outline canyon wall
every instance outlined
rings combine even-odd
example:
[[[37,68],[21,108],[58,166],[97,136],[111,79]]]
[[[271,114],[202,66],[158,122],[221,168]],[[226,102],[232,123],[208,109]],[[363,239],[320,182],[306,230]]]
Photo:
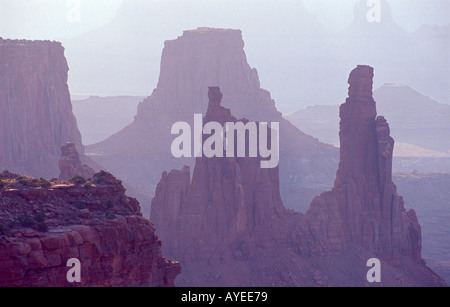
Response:
[[[64,49],[60,43],[47,41],[5,40],[0,39],[0,145],[0,168],[32,176],[50,178],[59,176],[58,163],[60,152],[60,148],[68,142],[74,143],[78,152],[84,155],[80,133],[78,130],[76,120],[73,114],[67,82],[68,76],[68,66],[64,54]]]
[[[161,254],[161,242],[155,234],[155,228],[140,212],[139,203],[134,199],[126,196],[121,182],[108,173],[103,172],[95,174],[90,182],[76,185],[64,183],[47,183],[34,179],[5,172],[0,174],[1,183],[0,194],[2,209],[0,213],[0,286],[46,287],[125,287],[174,286],[174,280],[181,270],[179,263],[166,260]],[[72,268],[67,266],[67,261],[73,258],[79,259],[81,264],[81,283],[69,283],[65,275]]]

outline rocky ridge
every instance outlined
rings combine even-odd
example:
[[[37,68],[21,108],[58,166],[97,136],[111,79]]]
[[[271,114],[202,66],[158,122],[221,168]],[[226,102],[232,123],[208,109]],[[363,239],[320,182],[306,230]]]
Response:
[[[413,210],[405,211],[402,198],[397,195],[391,177],[393,140],[389,135],[389,127],[383,117],[376,118],[376,107],[372,95],[373,68],[359,65],[351,74],[349,80],[350,87],[347,102],[341,106],[341,161],[334,189],[315,198],[306,214],[301,214],[285,208],[280,196],[278,169],[261,169],[258,162],[261,158],[197,158],[192,180],[188,166],[179,171],[164,172],[153,199],[151,219],[155,224],[167,255],[181,260],[184,270],[179,280],[180,285],[253,286],[367,286],[366,273],[366,260],[376,257],[383,261],[383,286],[398,286],[417,285],[442,286],[446,284],[443,280],[423,264],[421,257],[421,230]],[[229,110],[221,106],[217,88],[210,88],[209,96],[210,101],[205,121],[236,121]]]
[[[121,182],[108,173],[102,172],[95,174],[91,180],[83,182],[48,182],[5,172],[0,175],[0,204],[2,209],[0,213],[0,286],[18,286],[57,287],[78,286],[87,287],[172,286],[181,269],[178,263],[166,260],[161,254],[161,242],[155,234],[154,226],[140,213],[139,203],[134,199],[126,196]],[[81,263],[81,283],[69,283],[65,277],[69,269],[66,265],[67,261],[73,258],[79,259]]]

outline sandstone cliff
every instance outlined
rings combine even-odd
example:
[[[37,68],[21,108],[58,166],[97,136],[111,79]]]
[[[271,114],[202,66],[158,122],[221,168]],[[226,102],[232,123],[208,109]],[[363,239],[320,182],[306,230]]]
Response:
[[[363,247],[377,255],[385,259],[396,261],[403,255],[408,256],[417,261],[421,261],[421,230],[414,210],[405,211],[403,200],[396,192],[396,188],[392,181],[392,161],[394,146],[394,141],[390,134],[390,128],[383,116],[377,117],[376,104],[373,98],[372,88],[373,80],[373,68],[366,66],[359,66],[350,74],[349,83],[349,97],[340,110],[340,124],[341,160],[335,184],[333,191],[324,194],[314,200],[311,206],[313,211],[315,207],[335,205],[338,211],[346,241]]]
[[[73,142],[79,152],[83,155],[81,137],[72,110],[67,82],[68,76],[68,67],[64,54],[64,49],[60,43],[44,41],[6,40],[0,39],[0,145],[0,168],[32,176],[49,178],[58,176],[58,161],[60,154],[60,148],[68,142]]]
[[[187,166],[181,172],[164,173],[152,204],[152,219],[159,228],[162,240],[168,243],[167,248],[171,253],[195,258],[202,254],[214,254],[225,246],[233,243],[250,233],[265,221],[277,215],[277,212],[284,209],[280,196],[278,174],[278,168],[268,169],[260,168],[260,158],[209,158],[197,158],[191,186],[190,181],[190,171]],[[204,121],[205,126],[210,121],[218,122],[222,125],[228,122],[237,122],[229,110],[220,105],[222,95],[218,87],[211,87],[209,92],[210,102]],[[175,241],[171,238],[175,234]]]
[[[68,143],[61,147],[61,157],[59,161],[60,174],[59,179],[62,180],[67,180],[72,178],[76,176],[80,176],[88,179],[92,177],[95,173],[93,169],[86,165],[82,164],[74,143]]]
[[[413,210],[405,211],[402,199],[396,193],[391,177],[393,140],[389,135],[388,125],[383,118],[376,118],[375,102],[372,97],[373,68],[359,65],[350,75],[349,97],[341,109],[341,161],[334,189],[315,198],[307,214],[301,214],[285,208],[280,198],[278,169],[262,170],[258,162],[260,158],[197,158],[191,182],[189,168],[163,174],[153,201],[151,219],[155,224],[167,255],[182,261],[183,273],[179,278],[180,285],[257,286],[368,286],[366,260],[376,257],[382,260],[383,274],[382,286],[445,286],[444,281],[423,264],[421,257],[421,230]],[[221,95],[216,94],[217,88],[210,88],[210,101],[205,121],[235,121],[229,110],[215,103]]]
[[[147,219],[143,218],[137,201],[125,195],[125,190],[121,183],[110,174],[103,172],[95,174],[92,179],[84,184],[79,181],[76,185],[65,182],[53,183],[4,172],[0,174],[0,200],[2,208],[0,212],[0,286],[24,286],[53,287],[80,286],[85,287],[102,286],[173,286],[175,278],[181,271],[178,263],[165,260],[161,252],[161,243],[155,233],[154,227]],[[69,283],[65,277],[70,268],[66,266],[68,259],[77,258],[81,263],[81,283]]]
[[[248,65],[240,30],[200,28],[192,31],[186,31],[177,39],[166,42],[162,55],[159,82],[152,95],[139,105],[137,115],[133,123],[105,141],[85,148],[89,154],[94,154],[93,158],[125,181],[144,190],[154,191],[163,171],[167,169],[180,169],[185,165],[194,166],[194,159],[174,159],[170,153],[170,148],[173,138],[170,133],[171,127],[175,122],[184,121],[192,124],[194,114],[205,114],[208,104],[208,99],[204,94],[205,88],[211,85],[219,85],[224,94],[223,104],[238,118],[246,118],[251,121],[280,122],[280,129],[284,131],[280,141],[280,179],[283,199],[289,207],[294,207],[298,201],[309,204],[313,197],[322,191],[332,187],[332,181],[338,162],[338,150],[331,146],[323,144],[300,131],[283,118],[277,110],[269,92],[261,88],[257,71]]]

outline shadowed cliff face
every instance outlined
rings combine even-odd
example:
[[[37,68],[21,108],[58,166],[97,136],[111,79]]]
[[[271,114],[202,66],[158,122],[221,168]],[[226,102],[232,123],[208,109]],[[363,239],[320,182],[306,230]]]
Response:
[[[184,272],[180,277],[180,285],[253,286],[359,286],[368,285],[365,271],[367,260],[374,257],[381,259],[383,266],[383,279],[381,286],[423,285],[445,285],[443,281],[421,262],[421,231],[414,211],[404,211],[402,198],[397,195],[391,177],[393,139],[389,135],[389,127],[383,117],[376,118],[376,109],[372,94],[373,68],[359,65],[350,75],[349,99],[341,108],[341,161],[334,189],[315,198],[306,214],[297,213],[285,208],[280,198],[278,169],[265,170],[259,167],[258,158],[197,158],[191,182],[189,168],[164,174],[156,190],[151,217],[163,242],[166,254],[182,261]],[[221,106],[210,87],[210,101],[205,121],[235,121],[229,110]]]
[[[226,246],[233,244],[254,231],[258,227],[284,209],[281,199],[279,188],[278,168],[268,169],[260,168],[261,158],[203,158],[197,158],[191,184],[189,167],[185,167],[181,172],[165,173],[158,187],[156,195],[152,203],[152,219],[158,227],[162,240],[168,244],[167,249],[173,254],[195,258],[202,254],[212,254]],[[210,87],[208,96],[210,101],[204,120],[205,125],[210,122],[217,122],[221,124],[239,122],[231,114],[230,110],[221,106],[222,95],[218,87]],[[249,148],[249,139],[246,137],[246,147]],[[209,137],[204,136],[203,143]],[[180,193],[173,191],[179,189]],[[235,146],[235,157],[237,157]]]
[[[33,176],[50,178],[58,176],[58,162],[61,146],[69,142],[73,142],[79,152],[83,154],[81,138],[72,110],[67,82],[68,67],[64,54],[64,49],[60,43],[44,41],[16,41],[0,39],[0,145],[0,169],[5,169]]]
[[[392,181],[392,161],[394,145],[394,141],[390,134],[389,126],[384,117],[376,117],[376,105],[372,95],[373,68],[366,66],[358,66],[351,74],[349,80],[349,97],[340,109],[341,122],[340,126],[341,160],[333,192],[340,202],[341,214],[347,222],[346,229],[352,242],[362,246],[385,258],[394,258],[405,253],[419,261],[421,257],[421,229],[413,210],[405,212],[402,199],[396,192],[396,188]]]

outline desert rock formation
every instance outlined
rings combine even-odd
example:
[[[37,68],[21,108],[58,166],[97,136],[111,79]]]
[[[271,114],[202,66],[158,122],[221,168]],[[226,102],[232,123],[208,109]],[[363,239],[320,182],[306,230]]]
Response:
[[[358,66],[351,74],[349,80],[349,98],[341,107],[340,112],[341,124],[340,122],[341,160],[335,184],[333,191],[322,195],[312,203],[311,207],[334,203],[338,209],[344,232],[349,243],[360,245],[385,259],[395,259],[403,255],[409,256],[417,261],[421,260],[421,230],[414,210],[405,211],[402,198],[396,193],[396,188],[392,181],[392,161],[394,145],[394,141],[390,134],[389,126],[383,116],[377,117],[376,104],[372,96],[373,68],[366,66]]]
[[[81,136],[78,130],[76,120],[73,114],[67,82],[68,76],[68,66],[64,54],[64,49],[60,43],[47,41],[5,40],[0,39],[0,145],[0,168],[27,175],[46,178],[57,177],[59,173],[58,162],[60,155],[60,148],[68,142],[74,143],[78,151],[83,155],[84,151],[82,145]]]
[[[167,261],[161,254],[161,242],[156,235],[153,225],[140,213],[139,203],[134,199],[126,196],[121,182],[108,173],[102,172],[95,174],[91,181],[78,185],[46,182],[5,172],[0,174],[1,183],[0,194],[2,209],[0,213],[0,286],[14,286],[63,287],[80,286],[85,287],[174,286],[174,281],[181,269],[177,262]],[[81,283],[68,283],[66,276],[70,268],[66,266],[67,261],[73,258],[79,259],[81,263]]]
[[[60,174],[59,179],[62,180],[67,180],[72,178],[76,176],[80,176],[88,179],[92,177],[95,173],[93,169],[88,166],[81,163],[79,155],[77,151],[74,143],[68,143],[61,147],[61,157],[59,161]]]
[[[155,224],[167,255],[182,261],[183,273],[180,277],[180,285],[263,286],[368,286],[366,260],[375,257],[381,259],[383,266],[383,280],[381,285],[388,286],[427,285],[434,286],[445,285],[444,281],[423,264],[421,257],[421,229],[413,210],[405,211],[402,198],[397,195],[391,176],[393,140],[389,135],[389,127],[383,117],[377,117],[375,102],[372,97],[373,68],[359,65],[350,75],[349,99],[341,108],[341,161],[334,189],[315,198],[306,214],[301,214],[285,208],[280,195],[278,169],[260,169],[259,158],[197,158],[192,179],[188,168],[163,174],[153,201],[151,219]],[[217,88],[210,88],[209,96],[211,100],[204,121],[235,121],[229,110],[215,103]]]
[[[204,93],[206,88],[211,85],[219,85],[224,95],[223,104],[238,118],[245,118],[251,121],[272,122],[280,122],[280,129],[284,131],[280,141],[280,177],[282,198],[289,207],[295,207],[292,203],[303,202],[308,205],[313,197],[322,191],[331,187],[338,162],[338,150],[330,145],[326,145],[303,133],[282,117],[277,110],[269,92],[261,88],[257,71],[251,68],[247,62],[241,31],[224,29],[199,28],[191,31],[185,31],[180,38],[170,41],[166,41],[161,60],[161,69],[158,86],[149,97],[139,105],[137,115],[133,123],[103,142],[85,148],[88,153],[93,154],[92,158],[128,183],[148,191],[154,191],[163,171],[167,169],[180,169],[185,165],[194,166],[194,159],[176,159],[169,153],[172,139],[171,127],[175,122],[183,121],[192,124],[194,114],[204,114],[208,106],[208,100]]]

